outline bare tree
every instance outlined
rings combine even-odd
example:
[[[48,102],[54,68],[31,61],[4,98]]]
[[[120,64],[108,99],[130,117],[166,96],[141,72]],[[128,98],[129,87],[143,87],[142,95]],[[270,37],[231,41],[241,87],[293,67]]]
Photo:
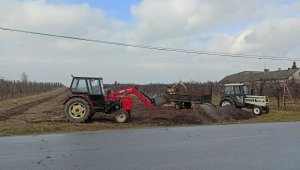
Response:
[[[28,81],[28,76],[26,72],[23,72],[21,75],[21,82],[27,83]]]
[[[45,92],[50,91],[63,86],[61,83],[57,83],[41,82],[29,82],[13,81],[0,79],[0,100],[3,99],[7,99],[11,98],[20,97],[28,95],[32,95],[34,94],[41,93]]]

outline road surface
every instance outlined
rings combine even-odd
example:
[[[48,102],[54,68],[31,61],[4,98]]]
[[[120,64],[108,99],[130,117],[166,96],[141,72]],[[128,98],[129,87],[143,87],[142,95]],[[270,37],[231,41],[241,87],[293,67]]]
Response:
[[[0,138],[0,169],[108,169],[207,169],[296,169],[300,169],[300,122],[293,122],[291,123],[279,123],[257,124],[233,125],[200,126],[188,127],[143,129],[131,130],[115,130],[95,132],[89,132],[28,136],[4,137]]]

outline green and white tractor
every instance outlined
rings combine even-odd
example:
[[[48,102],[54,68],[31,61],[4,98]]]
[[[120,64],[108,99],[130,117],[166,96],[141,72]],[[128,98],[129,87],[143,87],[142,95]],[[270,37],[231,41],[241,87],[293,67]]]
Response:
[[[219,106],[234,106],[238,108],[245,108],[252,109],[253,114],[258,115],[269,113],[269,104],[268,97],[266,96],[258,96],[252,95],[250,94],[248,86],[244,84],[240,83],[235,83],[237,84],[225,84],[224,91],[223,91],[221,99],[219,103]]]

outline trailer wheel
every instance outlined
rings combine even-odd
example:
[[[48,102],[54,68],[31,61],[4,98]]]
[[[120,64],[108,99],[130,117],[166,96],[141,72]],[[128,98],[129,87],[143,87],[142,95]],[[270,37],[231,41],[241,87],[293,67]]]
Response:
[[[262,108],[258,106],[253,106],[252,111],[254,115],[261,115],[262,113]]]
[[[180,102],[176,103],[175,104],[175,108],[178,109],[182,109],[182,103]]]
[[[123,123],[128,121],[129,117],[129,116],[128,112],[127,112],[123,110],[119,110],[114,113],[115,115],[115,121],[118,123]]]
[[[89,105],[87,101],[81,98],[77,97],[71,99],[65,104],[64,109],[64,113],[68,120],[69,120],[72,122],[76,122],[81,123],[86,122],[89,118],[91,114],[91,110]]]
[[[189,109],[191,109],[192,103],[190,102],[184,102],[184,108]]]

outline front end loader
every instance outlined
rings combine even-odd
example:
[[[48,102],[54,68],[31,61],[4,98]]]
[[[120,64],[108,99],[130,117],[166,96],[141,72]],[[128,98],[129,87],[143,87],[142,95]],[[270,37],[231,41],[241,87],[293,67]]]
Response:
[[[92,118],[96,112],[101,112],[107,114],[114,114],[115,121],[119,123],[123,123],[129,120],[132,107],[132,98],[128,95],[132,94],[136,96],[149,108],[162,105],[168,102],[167,100],[162,97],[156,96],[151,98],[147,95],[134,86],[129,87],[118,91],[106,93],[104,89],[103,83],[103,79],[100,77],[73,77],[70,89],[71,94],[68,97],[64,102],[64,113],[67,119],[73,122],[85,122]]]

